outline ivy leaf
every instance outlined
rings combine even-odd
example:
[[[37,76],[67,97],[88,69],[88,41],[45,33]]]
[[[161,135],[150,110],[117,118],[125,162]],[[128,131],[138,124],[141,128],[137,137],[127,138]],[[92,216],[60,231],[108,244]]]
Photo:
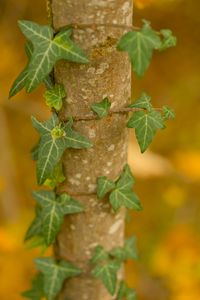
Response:
[[[28,78],[28,69],[30,61],[32,57],[33,51],[33,46],[31,42],[29,41],[28,41],[25,46],[25,51],[28,58],[28,61],[26,66],[23,70],[18,76],[14,82],[10,90],[9,94],[9,98],[13,97],[14,96],[21,90],[25,87],[26,82]],[[47,76],[43,81],[47,88],[52,88],[53,85],[50,76]]]
[[[107,263],[102,265],[98,265],[94,268],[92,272],[93,276],[101,280],[111,295],[114,295],[116,289],[117,279],[117,271],[119,270],[120,266],[121,265],[117,262],[109,262]]]
[[[63,102],[63,100],[66,96],[65,90],[63,85],[57,84],[54,87],[45,91],[44,96],[46,100],[46,104],[51,108],[53,108],[57,111],[59,111],[61,109]]]
[[[42,231],[45,242],[47,246],[51,245],[55,240],[56,236],[60,229],[62,223],[63,223],[64,219],[64,215],[58,201],[56,201],[56,196],[54,192],[46,191],[36,191],[38,192],[33,192],[33,196],[36,200],[42,207],[41,215],[42,225]]]
[[[44,291],[46,296],[48,300],[54,300],[60,291],[65,280],[65,279],[73,277],[80,275],[81,271],[81,270],[69,262],[61,260],[62,261],[56,262],[53,258],[47,257],[43,258],[39,258],[35,260],[38,270],[41,271],[44,276]]]
[[[175,113],[171,108],[167,106],[163,106],[162,110],[163,112],[163,117],[165,121],[167,120],[174,119],[175,117]]]
[[[107,260],[109,257],[108,253],[105,250],[101,245],[97,245],[99,246],[96,246],[94,254],[91,259],[91,263],[95,264],[100,262],[104,260]]]
[[[128,287],[126,283],[122,281],[120,284],[120,285],[117,295],[117,299],[115,300],[125,300],[123,299],[130,300],[136,300],[136,294],[135,290]]]
[[[133,236],[125,241],[125,243],[124,247],[117,247],[113,249],[110,251],[110,255],[114,256],[115,258],[121,262],[125,261],[128,259],[132,259],[134,260],[138,258],[138,254],[136,242],[136,237]]]
[[[147,93],[142,93],[141,97],[134,102],[134,103],[129,106],[131,108],[135,108],[148,109],[146,110],[150,111],[152,110],[151,97],[146,94]]]
[[[48,246],[54,243],[56,236],[59,231],[64,220],[64,215],[78,213],[82,212],[84,209],[82,205],[77,201],[70,197],[69,195],[65,194],[56,197],[55,193],[51,191],[45,191],[37,191],[33,192],[33,197],[42,208],[40,215],[40,218],[42,230],[42,234],[44,238],[46,245]]]
[[[39,273],[35,276],[35,277],[32,282],[32,289],[24,292],[22,294],[23,297],[33,300],[41,300],[44,296],[44,292],[43,288],[44,282],[43,274]]]
[[[164,121],[160,113],[161,112],[155,111],[146,112],[144,111],[137,111],[139,112],[134,112],[132,116],[129,120],[127,126],[129,128],[135,128],[136,137],[140,147],[142,153],[147,149],[149,145],[152,141],[158,129],[163,129],[164,127]]]
[[[74,199],[72,197],[65,193],[63,193],[58,197],[60,202],[60,206],[64,215],[71,214],[80,213],[84,211],[84,207],[81,203]]]
[[[41,214],[41,210],[37,205],[36,210],[36,216],[29,227],[25,235],[25,236],[24,240],[26,241],[30,239],[34,236],[40,235],[42,232],[42,221]]]
[[[97,114],[100,119],[107,116],[110,108],[111,106],[111,104],[108,98],[107,97],[105,98],[100,102],[98,103],[92,103],[91,105],[91,109]]]
[[[60,161],[55,167],[53,171],[49,176],[48,179],[45,180],[44,185],[45,186],[50,187],[48,188],[54,189],[58,184],[63,182],[65,179],[65,177],[63,173],[62,163]]]
[[[115,183],[111,180],[110,181],[107,177],[103,176],[97,179],[97,194],[99,198],[102,198],[110,191],[115,187]]]
[[[138,197],[137,196],[134,192],[130,191],[122,190],[118,188],[117,187],[110,195],[110,202],[112,206],[115,211],[119,209],[122,206],[124,206],[129,209],[133,209],[138,211],[142,210],[142,207]]]
[[[132,67],[135,72],[139,77],[143,76],[143,75],[149,66],[152,56],[154,48],[155,49],[159,49],[161,46],[161,42],[160,38],[156,32],[151,28],[150,23],[144,21],[144,25],[140,31],[131,31],[122,36],[116,48],[120,51],[124,51],[128,52],[131,61]]]
[[[121,175],[116,184],[116,187],[122,190],[127,190],[131,189],[133,185],[135,182],[134,176],[133,175],[128,164],[126,164]]]
[[[173,34],[171,30],[167,29],[164,29],[160,31],[160,32],[163,37],[162,42],[159,48],[160,51],[163,51],[171,47],[175,47],[177,43],[177,39]]]
[[[38,159],[39,152],[39,148],[40,140],[39,141],[31,150],[31,156],[33,161],[37,161]]]
[[[47,178],[51,175],[56,165],[60,160],[64,152],[68,148],[73,148],[78,149],[91,147],[92,143],[85,137],[72,129],[73,122],[71,118],[67,124],[60,123],[58,118],[56,114],[53,114],[51,118],[43,123],[39,122],[36,118],[32,117],[32,122],[35,129],[39,132],[41,136],[41,140],[39,146],[39,151],[37,165],[37,174],[38,184],[40,185],[44,183]]]
[[[126,208],[138,210],[138,211],[142,209],[139,199],[136,194],[132,191],[132,187],[135,181],[130,169],[128,165],[125,165],[124,169],[121,175],[116,184],[116,188],[112,191],[109,197],[110,202],[114,210],[118,210],[121,206],[125,206]]]
[[[74,62],[83,63],[88,63],[88,59],[82,49],[73,42],[70,38],[73,30],[69,28],[65,28],[58,33],[54,36],[53,29],[49,26],[42,26],[33,22],[22,20],[17,22],[21,30],[28,40],[30,40],[33,45],[34,50],[32,56],[30,63],[28,67],[28,77],[25,84],[26,90],[28,92],[32,92],[46,77],[52,70],[56,62],[62,59]]]

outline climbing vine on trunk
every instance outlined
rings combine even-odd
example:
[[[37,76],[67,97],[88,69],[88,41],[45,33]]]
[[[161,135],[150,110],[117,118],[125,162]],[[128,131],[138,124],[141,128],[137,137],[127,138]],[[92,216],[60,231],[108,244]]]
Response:
[[[54,243],[63,223],[65,215],[78,214],[84,213],[84,205],[71,195],[64,192],[58,193],[57,188],[65,179],[62,169],[61,159],[66,149],[70,148],[77,149],[86,149],[94,146],[90,139],[74,129],[73,124],[77,117],[73,119],[73,115],[62,121],[59,115],[62,108],[63,100],[67,98],[67,91],[62,84],[55,83],[52,74],[53,68],[58,61],[65,60],[78,64],[86,64],[91,60],[80,46],[73,41],[72,35],[74,27],[84,30],[98,26],[106,26],[102,24],[70,24],[56,32],[50,25],[40,25],[30,21],[22,21],[18,23],[20,29],[27,39],[25,49],[28,60],[27,64],[12,85],[10,92],[10,98],[24,88],[29,93],[36,89],[42,83],[47,87],[44,96],[45,102],[52,112],[50,119],[43,121],[38,120],[34,115],[31,122],[39,135],[38,143],[32,150],[32,157],[36,162],[37,185],[44,185],[50,189],[33,191],[33,197],[36,202],[35,217],[28,229],[25,238],[33,247],[38,246],[46,249]],[[99,101],[91,104],[91,114],[83,120],[99,120],[116,113],[131,114],[126,126],[135,130],[136,137],[142,153],[147,149],[159,129],[164,129],[166,121],[174,118],[174,112],[167,106],[160,108],[154,108],[149,95],[142,93],[140,98],[135,100],[129,105],[116,109],[112,108],[109,97],[99,96]],[[116,43],[116,50],[127,52],[134,72],[139,77],[143,76],[149,66],[154,50],[161,51],[176,45],[176,39],[170,30],[165,29],[158,32],[152,29],[150,22],[144,20],[141,28],[130,26],[120,25],[127,31]],[[115,300],[136,300],[136,294],[134,290],[129,288],[124,281],[119,282],[117,274],[126,259],[137,259],[136,237],[132,237],[125,241],[124,247],[115,247],[108,252],[101,244],[95,247],[92,258],[87,262],[91,269],[91,276],[100,279],[110,294],[115,296]],[[42,257],[35,260],[36,267],[38,271],[32,283],[32,289],[23,293],[23,297],[34,300],[39,300],[43,299],[52,300],[56,299],[62,288],[64,281],[69,278],[80,276],[82,270],[72,262],[51,257]],[[125,165],[119,177],[114,181],[103,174],[96,179],[98,202],[107,195],[111,211],[115,213],[122,207],[139,211],[143,208],[141,203],[133,188],[135,179],[128,165]],[[113,24],[106,24],[110,26],[121,26]]]

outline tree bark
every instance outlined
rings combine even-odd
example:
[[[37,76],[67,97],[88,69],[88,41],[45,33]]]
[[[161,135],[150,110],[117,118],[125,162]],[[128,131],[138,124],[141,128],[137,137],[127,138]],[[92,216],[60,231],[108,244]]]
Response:
[[[79,277],[67,280],[58,300],[70,299],[75,300],[109,300],[113,299],[100,281],[93,278],[90,274],[91,268],[89,260],[96,245],[100,244],[108,250],[114,247],[124,245],[124,228],[125,210],[121,209],[116,215],[112,211],[107,198],[102,201],[97,199],[96,192],[96,182],[98,176],[106,176],[113,180],[117,179],[127,161],[128,132],[126,128],[127,114],[116,113],[100,120],[83,120],[74,122],[74,128],[89,138],[94,144],[93,148],[80,150],[66,150],[63,160],[64,171],[66,178],[64,184],[60,187],[59,192],[66,192],[85,205],[85,213],[66,217],[55,246],[55,256],[59,258],[70,260],[83,269],[83,274]],[[116,43],[127,30],[113,26],[105,26],[107,24],[132,25],[132,0],[51,0],[51,5],[53,24],[55,29],[74,23],[83,24],[106,24],[103,26],[90,27],[83,29],[74,29],[73,39],[86,51],[90,60],[89,64],[83,65],[61,61],[55,66],[55,81],[64,85],[67,95],[63,108],[60,114],[61,120],[65,120],[70,116],[77,118],[81,116],[91,116],[90,103],[101,101],[103,97],[108,96],[113,109],[119,109],[129,105],[131,90],[131,67],[127,55],[116,50]],[[123,269],[119,275],[123,278]]]

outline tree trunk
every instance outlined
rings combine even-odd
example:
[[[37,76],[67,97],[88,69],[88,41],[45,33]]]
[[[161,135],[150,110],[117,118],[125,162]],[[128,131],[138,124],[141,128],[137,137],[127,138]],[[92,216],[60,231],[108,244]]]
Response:
[[[75,129],[89,138],[94,144],[93,148],[78,150],[66,150],[63,160],[64,171],[66,180],[58,192],[65,191],[85,205],[85,212],[75,216],[66,217],[55,247],[55,255],[59,258],[70,260],[83,269],[83,274],[79,277],[67,281],[61,294],[59,300],[69,299],[74,300],[109,300],[113,299],[100,281],[93,278],[90,274],[91,268],[89,260],[96,245],[100,244],[108,250],[114,247],[124,245],[124,228],[125,210],[121,209],[116,215],[112,211],[107,198],[102,201],[97,199],[96,192],[96,182],[98,176],[106,176],[114,180],[119,176],[127,160],[128,133],[126,128],[127,114],[113,114],[101,120],[84,120],[84,117],[91,116],[90,103],[101,101],[106,95],[112,103],[112,108],[119,109],[128,105],[130,100],[131,86],[131,67],[127,55],[116,51],[116,42],[125,32],[124,28],[113,26],[106,26],[107,24],[132,25],[132,0],[51,0],[51,8],[54,28],[57,29],[68,24],[105,24],[105,26],[97,26],[74,30],[74,39],[87,53],[91,63],[82,65],[62,61],[55,66],[55,78],[56,82],[64,84],[67,96],[60,118],[65,121],[69,116],[75,117],[74,125]],[[123,277],[123,269],[118,276]]]

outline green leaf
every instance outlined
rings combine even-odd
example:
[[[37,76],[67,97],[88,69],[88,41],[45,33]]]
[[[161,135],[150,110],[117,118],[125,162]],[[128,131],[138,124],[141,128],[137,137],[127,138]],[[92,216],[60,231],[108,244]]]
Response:
[[[163,37],[162,42],[159,48],[160,51],[163,51],[169,48],[174,47],[175,47],[177,43],[177,39],[173,34],[171,30],[167,29],[164,29],[160,31],[160,32],[162,36]]]
[[[33,91],[47,76],[52,70],[56,62],[62,59],[74,62],[81,63],[88,63],[88,59],[82,49],[73,42],[70,38],[72,31],[70,28],[65,28],[54,36],[53,29],[49,26],[42,26],[33,22],[22,20],[18,22],[18,23],[21,30],[26,37],[33,45],[34,50],[33,51],[32,57],[28,66],[28,76],[26,80],[25,85],[27,92]]]
[[[148,109],[146,110],[150,111],[152,110],[151,97],[146,94],[147,93],[142,93],[141,97],[134,102],[134,103],[129,106],[131,108],[135,108]]]
[[[110,251],[110,255],[114,256],[115,258],[121,262],[125,261],[129,259],[133,259],[134,260],[138,258],[138,254],[136,242],[136,237],[133,236],[125,241],[125,243],[124,247],[118,247],[114,248]]]
[[[160,112],[156,111],[144,112],[146,111],[137,111],[139,112],[134,112],[132,116],[129,120],[127,126],[129,128],[135,128],[136,137],[140,147],[142,153],[146,150],[152,141],[158,129],[163,129],[164,127],[164,121]]]
[[[116,48],[120,51],[124,51],[128,52],[131,61],[132,67],[136,74],[141,77],[145,72],[149,66],[152,56],[154,48],[155,49],[159,49],[161,46],[161,41],[159,35],[153,30],[148,22],[144,22],[144,25],[140,31],[131,31],[122,36]]]
[[[40,139],[39,141],[31,150],[31,154],[32,160],[37,161],[38,159],[39,149]]]
[[[120,285],[117,295],[117,299],[115,300],[125,300],[123,299],[130,300],[136,300],[136,294],[135,290],[128,287],[126,283],[122,281],[120,284]]]
[[[108,114],[109,110],[111,106],[111,104],[108,98],[107,97],[105,98],[100,102],[98,103],[92,103],[91,105],[91,109],[97,114],[100,119],[106,117]]]
[[[29,227],[25,235],[25,236],[24,240],[26,241],[33,237],[34,236],[40,235],[42,232],[42,221],[41,214],[41,210],[37,205],[36,210],[36,216]]]
[[[65,280],[68,278],[74,277],[80,275],[81,271],[81,270],[69,262],[61,260],[62,261],[57,262],[52,258],[44,257],[46,258],[39,258],[35,260],[38,270],[41,271],[44,276],[44,291],[46,296],[48,300],[54,300],[60,291]]]
[[[84,211],[83,206],[77,201],[72,198],[68,195],[63,193],[61,196],[56,196],[55,192],[49,191],[45,191],[33,191],[33,197],[42,208],[40,215],[40,219],[42,228],[42,234],[44,238],[45,242],[47,246],[53,244],[64,220],[64,215],[78,213]]]
[[[44,185],[45,186],[50,187],[48,188],[54,189],[58,184],[63,182],[65,179],[65,177],[63,173],[62,163],[60,161],[55,167],[53,171],[48,178],[48,179],[45,180]]]
[[[37,176],[38,184],[40,185],[44,183],[47,178],[51,175],[56,165],[60,160],[64,152],[68,148],[73,148],[78,149],[91,147],[92,143],[85,137],[72,129],[73,122],[71,118],[67,124],[60,123],[58,118],[56,114],[53,114],[51,118],[43,123],[39,122],[36,118],[32,117],[32,122],[35,129],[39,132],[41,136],[41,140],[39,145],[39,149],[37,165]]]
[[[107,177],[103,176],[97,179],[97,194],[99,198],[102,198],[110,191],[115,187],[115,183],[111,180],[110,181]]]
[[[175,113],[171,108],[167,106],[163,106],[162,110],[163,112],[163,117],[165,121],[167,120],[174,119],[175,117]]]
[[[105,250],[101,245],[100,245],[96,246],[96,247],[94,251],[94,254],[91,259],[91,263],[95,264],[103,261],[108,259],[109,257],[108,253]]]
[[[74,199],[72,197],[65,193],[62,193],[58,198],[60,202],[59,201],[62,211],[62,212],[64,215],[71,214],[80,213],[84,211],[84,207],[81,203]]]
[[[98,265],[94,268],[92,272],[93,276],[101,280],[111,295],[114,295],[116,290],[117,280],[117,273],[120,267],[120,264],[117,262],[109,262],[107,263],[102,265]]]
[[[128,190],[132,189],[133,185],[134,185],[135,181],[134,177],[128,164],[127,163],[124,167],[123,171],[120,176],[120,177],[117,182],[115,186],[121,190]]]
[[[43,290],[44,281],[43,274],[39,273],[35,276],[35,277],[32,282],[32,289],[24,292],[23,291],[22,296],[28,299],[35,300],[41,300],[44,296],[44,288]]]
[[[31,58],[32,58],[33,51],[33,47],[32,43],[28,41],[25,46],[25,51],[28,58],[28,61],[26,66],[23,70],[18,76],[14,82],[10,90],[9,94],[9,98],[13,97],[14,96],[21,90],[25,87],[26,82],[28,78],[28,70]],[[43,81],[47,88],[52,88],[53,85],[50,76],[47,76]]]
[[[53,108],[57,111],[59,111],[61,109],[63,102],[63,100],[66,96],[65,90],[63,85],[57,84],[54,87],[45,91],[44,96],[46,100],[46,104],[51,108]]]
[[[111,193],[109,198],[112,206],[115,211],[119,209],[120,207],[124,206],[129,209],[133,209],[138,211],[142,210],[142,207],[140,201],[138,197],[134,192],[130,191],[122,190],[119,188],[117,188]]]

